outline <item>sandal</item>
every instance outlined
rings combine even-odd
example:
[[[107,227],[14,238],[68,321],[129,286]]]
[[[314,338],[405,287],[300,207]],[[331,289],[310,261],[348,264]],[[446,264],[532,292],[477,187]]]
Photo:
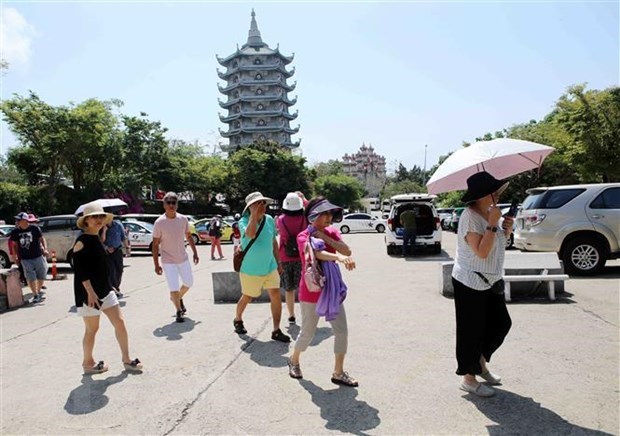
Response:
[[[99,361],[97,364],[91,367],[83,367],[85,375],[98,374],[108,371],[109,367],[103,362],[105,361]]]
[[[135,359],[128,363],[123,362],[126,371],[141,371],[143,368],[143,366],[139,359],[135,358],[137,359]]]
[[[359,385],[358,381],[350,377],[347,372],[342,372],[344,373],[337,375],[339,374],[333,373],[333,374],[331,379],[332,383],[351,387],[358,387]]]
[[[294,364],[290,358],[286,360],[289,368],[289,375],[291,378],[298,379],[302,379],[303,377],[300,367],[299,362],[298,364]]]

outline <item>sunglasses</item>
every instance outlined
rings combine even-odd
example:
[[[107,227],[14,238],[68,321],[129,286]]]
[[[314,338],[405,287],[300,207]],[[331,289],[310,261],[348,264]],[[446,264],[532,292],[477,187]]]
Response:
[[[165,204],[170,205],[176,205],[177,203],[177,201],[166,201]]]
[[[89,216],[95,219],[104,219],[108,216],[105,214],[98,214],[94,215],[91,215]]]

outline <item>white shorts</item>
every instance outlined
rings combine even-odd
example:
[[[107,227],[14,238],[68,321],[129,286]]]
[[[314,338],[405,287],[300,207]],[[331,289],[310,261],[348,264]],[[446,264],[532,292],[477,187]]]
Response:
[[[189,287],[193,286],[193,275],[190,262],[187,260],[180,264],[170,264],[162,263],[162,268],[165,275],[170,292],[178,292],[180,289],[179,279],[184,286]]]
[[[77,308],[77,314],[83,317],[100,316],[103,310],[105,310],[119,304],[115,291],[111,291],[101,302],[100,309],[89,307],[86,303],[82,306]]]

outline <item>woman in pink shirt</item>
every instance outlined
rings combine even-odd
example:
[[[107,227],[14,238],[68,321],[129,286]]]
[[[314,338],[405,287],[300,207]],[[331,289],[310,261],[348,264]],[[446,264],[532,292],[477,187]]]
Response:
[[[297,236],[298,249],[301,254],[302,272],[306,270],[306,260],[303,254],[306,243],[309,237],[320,239],[325,243],[325,250],[315,250],[316,259],[323,262],[338,262],[343,264],[347,270],[355,269],[355,263],[351,256],[351,251],[347,244],[342,240],[338,230],[329,225],[333,222],[338,222],[342,220],[342,208],[332,204],[323,197],[317,197],[310,200],[305,209],[305,215],[310,225]],[[295,343],[293,351],[288,361],[290,377],[298,379],[303,378],[300,366],[300,356],[308,347],[315,334],[319,318],[317,311],[317,304],[323,291],[315,292],[309,292],[302,274],[299,286],[299,298],[302,317],[301,331]],[[331,381],[336,384],[354,387],[358,386],[358,382],[344,371],[344,359],[347,351],[348,341],[348,330],[345,310],[341,303],[337,316],[331,322],[335,339],[334,347],[335,363]]]

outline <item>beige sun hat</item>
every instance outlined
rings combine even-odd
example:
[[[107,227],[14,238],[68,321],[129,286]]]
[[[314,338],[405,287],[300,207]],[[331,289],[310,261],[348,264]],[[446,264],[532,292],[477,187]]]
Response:
[[[104,222],[104,224],[109,224],[113,218],[113,214],[105,212],[102,206],[96,201],[92,201],[94,202],[89,203],[84,206],[84,210],[83,215],[78,218],[77,222],[77,226],[81,229],[85,229],[85,218],[89,216],[98,215],[102,215],[102,214],[106,215]]]
[[[256,202],[264,200],[265,201],[269,204],[273,203],[274,200],[271,198],[263,196],[260,192],[256,191],[251,193],[247,195],[245,199],[246,205],[242,213],[243,215],[248,210],[249,206]]]

